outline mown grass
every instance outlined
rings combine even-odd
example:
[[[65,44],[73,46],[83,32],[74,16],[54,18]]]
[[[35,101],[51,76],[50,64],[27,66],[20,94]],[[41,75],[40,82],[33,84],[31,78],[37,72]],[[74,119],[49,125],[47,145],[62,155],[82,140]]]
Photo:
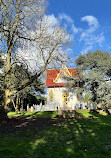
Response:
[[[58,112],[56,111],[46,111],[34,112],[30,112],[24,111],[26,112],[18,112],[18,114],[15,113],[17,112],[10,112],[8,113],[8,117],[19,118],[30,118],[28,119],[33,118],[41,117],[46,118],[53,118],[57,116]]]
[[[59,122],[59,119],[52,119],[57,113],[58,112],[42,112],[38,113],[40,118],[41,117],[50,118],[49,122],[50,121],[54,121],[51,126],[47,126],[46,128],[37,127],[35,125],[34,128],[25,128],[27,129],[23,130],[20,128],[14,132],[10,132],[4,135],[1,135],[0,142],[0,157],[3,158],[111,158],[111,116],[110,116],[99,114],[90,113],[88,110],[84,111],[78,110],[80,111],[76,111],[82,113],[86,116],[92,115],[96,117],[93,119],[83,118],[69,119],[65,119]],[[25,115],[29,116],[34,116],[34,113],[25,113]],[[35,113],[35,117],[38,118],[37,113]],[[12,116],[11,112],[8,116]],[[57,120],[57,124],[56,121]]]
[[[48,117],[52,118],[56,117],[58,114],[58,112],[56,111],[47,111],[33,112],[29,112],[26,111],[22,112],[18,112],[18,114],[15,113],[17,112],[9,112],[8,115],[9,117],[18,118],[16,117],[21,118],[30,118],[28,119],[32,118],[36,118],[39,117],[50,118]],[[76,113],[82,113],[84,117],[94,116],[93,115],[90,111],[91,110],[82,110],[78,109],[77,111],[76,109]],[[101,112],[99,109],[99,113],[104,116],[108,115],[105,113],[101,110]],[[96,117],[95,115],[94,118]]]

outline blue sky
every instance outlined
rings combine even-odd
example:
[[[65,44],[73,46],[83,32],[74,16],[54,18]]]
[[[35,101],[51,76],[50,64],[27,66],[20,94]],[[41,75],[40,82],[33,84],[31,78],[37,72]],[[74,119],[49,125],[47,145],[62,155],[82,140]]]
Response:
[[[71,31],[73,38],[74,45],[71,54],[73,54],[74,53],[77,57],[79,54],[83,54],[87,52],[88,51],[93,51],[99,49],[103,50],[104,51],[109,51],[111,54],[111,0],[49,0],[48,10],[48,14],[52,15],[60,20],[63,26],[65,26]]]

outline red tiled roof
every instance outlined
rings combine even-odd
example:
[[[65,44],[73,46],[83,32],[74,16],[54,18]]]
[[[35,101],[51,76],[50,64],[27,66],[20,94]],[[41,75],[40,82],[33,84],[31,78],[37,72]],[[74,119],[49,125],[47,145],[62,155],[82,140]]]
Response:
[[[60,71],[60,69],[48,69],[47,71],[46,82],[46,86],[49,87],[61,87],[65,86],[66,83],[57,83],[53,82],[56,78]],[[72,68],[71,70],[71,68],[69,69],[68,70],[72,76],[76,76],[75,75],[79,76],[79,73],[77,69]]]

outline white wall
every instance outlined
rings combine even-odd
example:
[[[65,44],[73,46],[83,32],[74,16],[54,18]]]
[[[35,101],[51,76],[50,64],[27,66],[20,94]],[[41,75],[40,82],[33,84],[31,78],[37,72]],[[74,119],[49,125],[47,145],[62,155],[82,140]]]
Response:
[[[47,88],[47,104],[53,106],[54,107],[58,107],[59,108],[64,106],[63,103],[63,94],[65,90],[67,92],[69,97],[68,100],[68,105],[66,106],[71,107],[73,108],[71,109],[75,109],[76,104],[80,104],[80,103],[77,99],[76,95],[73,93],[75,92],[71,93],[73,92],[69,92],[68,93],[67,88],[63,87],[57,87],[53,88]],[[50,94],[49,96],[51,89],[53,92],[53,101],[50,101]]]

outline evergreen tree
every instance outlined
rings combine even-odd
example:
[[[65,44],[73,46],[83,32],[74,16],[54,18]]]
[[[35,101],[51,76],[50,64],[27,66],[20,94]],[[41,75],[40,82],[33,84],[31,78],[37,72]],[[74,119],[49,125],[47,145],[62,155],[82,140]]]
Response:
[[[84,93],[87,95],[88,95],[88,99],[93,103],[102,103],[105,105],[111,102],[111,54],[107,52],[104,52],[100,50],[98,50],[93,52],[88,52],[88,53],[84,55],[80,55],[76,60],[75,62],[80,71],[80,75],[79,79],[74,79],[74,85],[76,81],[77,82],[80,84],[82,85],[78,90],[78,94],[81,95]],[[83,84],[80,83],[85,83]]]

